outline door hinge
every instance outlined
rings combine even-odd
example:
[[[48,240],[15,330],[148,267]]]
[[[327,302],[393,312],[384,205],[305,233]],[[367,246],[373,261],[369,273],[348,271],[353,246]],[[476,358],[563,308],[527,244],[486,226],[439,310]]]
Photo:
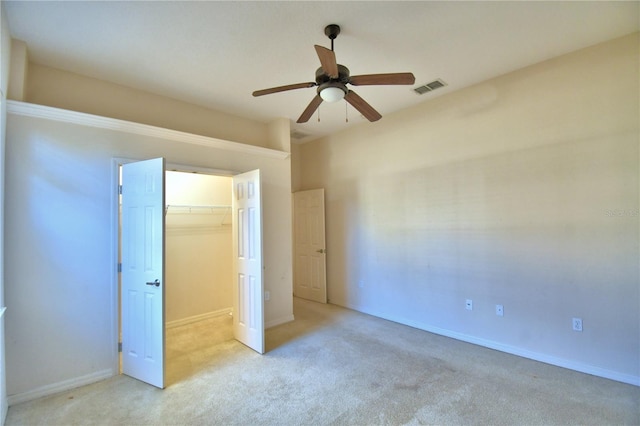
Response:
[[[121,196],[122,194],[123,186],[121,185],[119,185],[118,188],[118,192]]]
[[[119,342],[118,345],[118,352],[121,353],[122,351],[122,342]]]
[[[117,266],[117,272],[120,273],[122,272],[122,263],[118,263]]]

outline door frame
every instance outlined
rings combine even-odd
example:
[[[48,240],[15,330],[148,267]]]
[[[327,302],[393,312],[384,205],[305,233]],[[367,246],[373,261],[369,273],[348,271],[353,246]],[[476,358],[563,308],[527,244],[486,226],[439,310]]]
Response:
[[[120,341],[121,325],[121,311],[119,303],[120,279],[120,274],[118,270],[118,266],[120,259],[120,213],[119,209],[120,205],[119,195],[120,175],[120,167],[124,164],[140,161],[143,161],[148,158],[139,159],[119,157],[111,157],[111,195],[110,199],[111,209],[111,280],[111,298],[110,302],[111,312],[111,342],[113,342],[113,346],[111,354],[114,375],[118,375],[122,374],[121,368],[120,353],[118,346]],[[197,173],[231,177],[242,172],[220,169],[199,167],[185,164],[172,163],[167,161],[165,164],[165,170],[170,171],[176,171],[188,173]]]
[[[292,208],[293,212],[292,216],[293,228],[292,236],[293,264],[293,290],[295,296],[321,303],[328,303],[328,292],[326,278],[326,265],[327,261],[326,256],[327,252],[326,247],[326,214],[325,191],[323,187],[313,189],[297,191],[292,193]],[[300,214],[297,204],[297,200],[311,192],[321,195],[321,203],[322,207],[321,214],[321,230],[317,229],[321,235],[321,247],[309,255],[309,252],[304,251],[309,259],[306,270],[310,285],[313,281],[312,277],[313,263],[314,258],[319,259],[318,263],[318,267],[321,272],[321,280],[320,294],[312,294],[313,292],[306,294],[300,294],[299,278],[299,274],[302,269],[299,258],[300,253],[298,241],[299,233],[299,222]],[[311,223],[307,220],[311,217],[305,208],[304,221],[305,225]],[[308,232],[310,227],[309,225],[305,231],[308,238],[314,234]],[[307,247],[313,245],[310,241],[305,246]]]

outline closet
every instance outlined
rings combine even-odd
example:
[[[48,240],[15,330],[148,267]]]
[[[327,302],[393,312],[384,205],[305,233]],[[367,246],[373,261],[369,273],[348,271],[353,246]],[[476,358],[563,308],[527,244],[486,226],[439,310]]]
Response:
[[[211,359],[215,345],[234,339],[233,323],[231,314],[233,310],[233,267],[232,188],[233,178],[214,175],[165,171],[164,234],[165,238],[164,275],[165,338],[164,343],[164,387],[181,381],[198,371]],[[121,371],[123,366],[121,357]]]
[[[166,186],[165,265],[165,323],[167,328],[185,325],[221,315],[229,315],[233,307],[232,292],[232,218],[231,206],[232,178],[202,174],[167,171],[165,175]]]

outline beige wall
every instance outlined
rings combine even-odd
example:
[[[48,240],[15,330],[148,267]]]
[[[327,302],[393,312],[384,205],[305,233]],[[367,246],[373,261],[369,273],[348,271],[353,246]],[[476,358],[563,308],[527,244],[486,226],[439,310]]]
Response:
[[[28,56],[26,43],[20,40],[12,39],[11,42],[11,58],[9,83],[7,91],[7,98],[13,100],[24,101],[26,93],[26,81],[28,74]]]
[[[293,192],[298,191],[304,188],[304,184],[302,180],[303,176],[301,167],[302,165],[303,146],[295,143],[291,145],[291,161],[292,189]],[[305,177],[309,174],[305,173]],[[309,187],[304,189],[310,189]]]
[[[166,217],[166,322],[185,321],[209,314],[231,311],[233,306],[232,294],[233,282],[232,270],[231,193],[231,178],[227,177],[188,173],[166,172],[166,202],[168,206]],[[218,208],[206,208],[202,206],[222,206]]]
[[[248,144],[266,147],[270,145],[269,125],[212,110],[108,82],[91,78],[68,72],[35,64],[29,64],[26,95],[27,102],[140,123],[206,136]]]
[[[638,272],[639,146],[639,50],[638,33],[545,62],[436,99],[330,137],[293,148],[293,190],[326,188],[328,296],[331,302],[432,331],[536,359],[640,385],[640,289]],[[584,332],[572,332],[572,317],[583,318]],[[495,304],[504,304],[504,318],[495,315]],[[465,311],[465,299],[474,299],[473,311]]]

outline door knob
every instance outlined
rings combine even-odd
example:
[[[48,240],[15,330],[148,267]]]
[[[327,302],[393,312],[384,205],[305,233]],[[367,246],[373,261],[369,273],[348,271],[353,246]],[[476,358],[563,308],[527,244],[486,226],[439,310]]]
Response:
[[[157,279],[153,282],[146,282],[146,285],[154,286],[159,287],[160,285],[159,279]]]
[[[326,250],[324,249],[318,249],[320,250],[316,250],[316,252],[321,253],[326,253]]]

